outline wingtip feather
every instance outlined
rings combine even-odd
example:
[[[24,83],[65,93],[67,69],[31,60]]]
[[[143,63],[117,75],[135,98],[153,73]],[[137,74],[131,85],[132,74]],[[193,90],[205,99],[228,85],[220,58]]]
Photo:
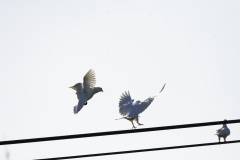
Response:
[[[165,83],[162,88],[160,92],[158,93],[161,93],[165,87],[166,83]]]

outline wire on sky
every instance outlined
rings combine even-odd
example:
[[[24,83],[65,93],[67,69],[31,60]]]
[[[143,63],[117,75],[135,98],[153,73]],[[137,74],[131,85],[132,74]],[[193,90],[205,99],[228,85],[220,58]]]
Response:
[[[137,153],[142,152],[157,151],[161,150],[178,149],[182,148],[199,147],[204,146],[217,145],[226,144],[235,143],[239,143],[240,141],[240,140],[235,140],[231,141],[223,142],[218,143],[220,142],[207,143],[195,144],[188,145],[174,146],[158,148],[143,149],[137,150],[124,151],[112,152],[100,153],[94,154],[78,155],[74,156],[58,157],[53,158],[35,159],[36,160],[52,160],[67,159],[82,158],[91,157],[102,156],[113,155],[120,154]]]
[[[38,138],[26,139],[12,140],[4,141],[0,141],[0,145],[4,145],[17,144],[24,143],[41,142],[45,141],[62,140],[66,139],[83,138],[89,137],[104,136],[110,135],[125,134],[133,133],[148,132],[162,130],[178,129],[183,128],[199,127],[206,126],[223,124],[240,123],[240,119],[235,119],[237,120],[219,121],[210,122],[198,123],[186,124],[169,126],[155,127],[150,128],[134,129],[128,130],[110,131],[104,132],[88,133],[84,134],[66,135],[62,136],[46,137]]]

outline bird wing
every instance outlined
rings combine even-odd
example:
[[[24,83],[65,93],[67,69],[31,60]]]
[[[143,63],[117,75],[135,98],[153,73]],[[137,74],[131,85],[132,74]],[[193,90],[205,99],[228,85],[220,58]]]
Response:
[[[165,87],[166,83],[165,83],[162,88],[160,92],[159,93],[155,95],[150,97],[144,101],[143,102],[139,101],[139,102],[136,101],[133,106],[135,107],[133,107],[136,114],[140,114],[141,113],[147,108],[148,108],[148,107],[158,95],[158,94],[162,92]]]
[[[155,98],[159,95],[160,92],[161,93],[165,87],[166,83],[165,83],[159,93],[156,94],[156,95],[150,97]]]
[[[132,101],[129,90],[127,93],[125,90],[125,93],[123,92],[120,98],[119,105],[119,113],[123,116],[127,116],[125,115],[129,114],[130,111],[132,106]]]
[[[142,102],[141,101],[138,103],[135,102],[133,106],[134,106],[134,110],[136,114],[140,114],[141,113],[147,108],[148,108],[148,107],[152,102],[154,99],[154,97],[149,97],[149,98]]]
[[[81,83],[79,83],[78,86],[76,94],[77,94],[77,98],[80,99],[80,98],[83,93],[83,84]]]
[[[94,87],[96,83],[96,79],[94,70],[90,69],[86,74],[83,79],[83,82],[84,88],[94,88]]]
[[[230,131],[228,127],[226,126],[225,126],[220,129],[218,129],[216,134],[221,136],[225,135],[229,135],[230,133]]]
[[[74,114],[78,113],[83,107],[85,102],[86,102],[86,96],[83,92],[83,95],[82,93],[79,99],[78,104],[78,105],[74,107]]]
[[[165,83],[160,92],[158,93],[161,93],[165,87],[166,83]]]

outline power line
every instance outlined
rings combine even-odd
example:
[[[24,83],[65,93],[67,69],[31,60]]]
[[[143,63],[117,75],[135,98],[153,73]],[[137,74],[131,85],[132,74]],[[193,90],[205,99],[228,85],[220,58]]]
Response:
[[[240,123],[240,119],[235,119],[237,120],[219,121],[209,122],[201,123],[185,124],[181,125],[165,126],[160,127],[146,128],[130,130],[111,131],[105,132],[89,133],[83,134],[69,135],[50,137],[35,138],[29,139],[23,139],[15,140],[1,141],[0,144],[1,145],[17,144],[24,143],[41,142],[45,141],[62,140],[66,139],[83,138],[89,137],[104,136],[109,135],[126,134],[133,133],[148,132],[161,130],[178,129],[183,128],[200,127],[204,126],[217,125],[225,123],[225,124],[236,123]]]
[[[67,159],[82,158],[91,157],[102,156],[113,155],[120,154],[137,153],[142,152],[157,151],[161,150],[178,149],[183,148],[198,147],[203,146],[218,145],[222,144],[239,143],[240,141],[240,140],[233,140],[235,141],[221,142],[222,143],[216,142],[210,143],[194,144],[189,145],[175,146],[168,147],[156,148],[145,149],[135,150],[126,151],[112,152],[101,153],[93,154],[80,155],[72,156],[60,157],[52,158],[36,159],[34,160],[52,160]]]

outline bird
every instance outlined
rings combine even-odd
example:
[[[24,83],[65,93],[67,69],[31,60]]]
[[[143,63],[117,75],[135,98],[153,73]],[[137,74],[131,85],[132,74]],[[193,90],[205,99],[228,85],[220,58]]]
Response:
[[[124,119],[129,120],[132,124],[132,129],[133,129],[137,128],[135,127],[133,121],[136,121],[138,125],[144,125],[140,123],[139,122],[139,114],[143,112],[153,101],[157,96],[164,88],[166,84],[167,83],[165,83],[161,90],[157,95],[153,96],[151,96],[144,101],[142,102],[138,100],[139,101],[134,102],[134,99],[131,98],[129,90],[128,92],[123,92],[120,98],[119,105],[119,112],[123,117],[115,120]]]
[[[219,144],[220,142],[220,140],[221,136],[224,140],[225,143],[226,141],[226,137],[230,135],[230,130],[227,126],[226,123],[223,123],[223,124],[222,128],[221,128],[217,130],[215,131],[217,131],[215,135],[217,135],[219,140]],[[225,118],[224,122],[228,121],[226,119]]]
[[[75,115],[76,114],[82,109],[84,105],[87,105],[87,101],[91,99],[94,95],[95,94],[99,92],[103,92],[103,89],[100,87],[95,87],[96,82],[96,78],[94,70],[90,69],[85,75],[83,79],[83,83],[77,83],[73,86],[69,87],[76,91],[77,96],[78,100],[79,100],[77,105],[73,107],[73,111]]]

